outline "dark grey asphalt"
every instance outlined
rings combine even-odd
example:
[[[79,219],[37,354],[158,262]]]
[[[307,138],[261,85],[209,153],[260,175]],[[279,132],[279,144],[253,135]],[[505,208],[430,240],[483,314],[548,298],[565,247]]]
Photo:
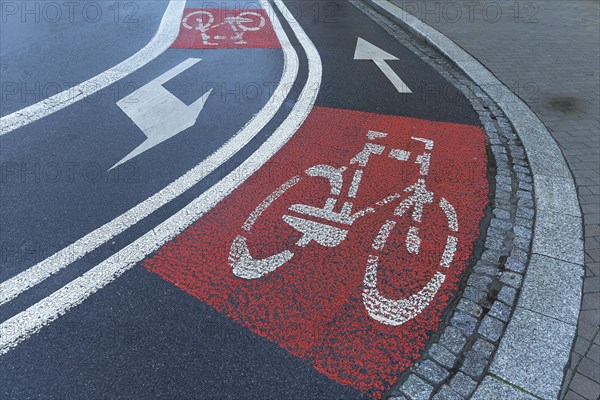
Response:
[[[47,327],[0,358],[0,398],[179,398],[316,399],[359,398],[360,394],[321,375],[300,360],[242,328],[138,266]],[[0,192],[0,235],[8,247],[3,251],[0,280],[5,280],[144,200],[205,158],[228,139],[267,101],[267,90],[258,101],[239,100],[218,92],[211,95],[195,126],[141,155],[120,169],[126,174],[112,179],[105,171],[142,141],[142,133],[115,104],[114,89],[109,87],[94,101],[83,101],[0,138],[0,164],[27,167],[24,182],[19,174],[5,177]],[[323,84],[315,105],[467,124],[477,124],[479,119],[462,96],[432,69],[352,5],[342,0],[326,2],[299,1],[287,2],[299,18],[299,22],[318,49],[323,63]],[[24,37],[36,45],[26,46],[9,45],[2,52],[2,71],[9,71],[8,78],[51,82],[66,76],[71,80],[85,80],[140,48],[153,34],[164,9],[164,2],[139,2],[149,21],[129,36],[116,29],[102,28],[102,35],[93,38],[83,21],[66,25],[62,37],[86,48],[84,60],[62,68],[66,61],[52,57],[52,69],[38,59],[39,47],[60,48],[60,43],[51,42],[54,26],[40,34],[35,24],[2,24],[2,43]],[[164,86],[187,104],[196,100],[211,83],[232,88],[237,84],[278,82],[284,57],[279,49],[209,50],[171,49],[123,81],[135,83],[118,93],[120,98],[191,56],[204,59]],[[0,309],[2,321],[52,292],[173,214],[236,166],[265,140],[289,111],[298,95],[294,89],[283,109],[259,136],[222,168],[181,197],[102,248]],[[400,59],[388,63],[414,91],[414,95],[398,94],[372,61],[352,60],[358,35]],[[66,171],[68,162],[102,168],[102,178],[95,182],[76,172],[75,179],[35,180],[30,169],[55,163]],[[307,59],[288,26],[283,25],[300,57],[300,71],[296,84],[300,88],[306,79]],[[97,42],[123,43],[123,48],[107,57]],[[2,106],[2,116],[24,105],[13,100]],[[440,101],[426,94],[432,89],[445,91]],[[321,7],[317,18],[314,7]],[[78,43],[81,36],[89,43]],[[40,249],[25,252],[30,247]]]

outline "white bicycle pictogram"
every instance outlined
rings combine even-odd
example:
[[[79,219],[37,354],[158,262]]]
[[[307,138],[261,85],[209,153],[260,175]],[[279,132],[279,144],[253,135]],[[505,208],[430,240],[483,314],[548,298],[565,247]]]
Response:
[[[190,13],[185,16],[182,21],[183,26],[187,29],[200,31],[203,45],[218,46],[218,42],[211,42],[211,40],[233,40],[235,44],[248,44],[244,37],[245,33],[249,31],[257,31],[264,27],[266,23],[265,17],[256,12],[249,11],[241,12],[238,15],[225,17],[222,23],[214,24],[215,17],[210,11],[201,10]],[[232,36],[216,35],[211,36],[208,32],[223,25],[228,25],[232,32]]]
[[[352,180],[346,193],[349,200],[357,198],[364,170],[372,157],[385,155],[396,161],[407,162],[412,158],[411,152],[394,148],[385,153],[386,146],[377,143],[377,139],[387,137],[385,132],[368,131],[368,140],[361,151],[350,160],[348,166],[337,167],[321,164],[306,169],[303,175],[294,176],[276,189],[257,206],[242,225],[242,229],[248,233],[267,208],[302,179],[311,178],[322,178],[327,180],[331,188],[324,206],[319,207],[303,204],[292,204],[287,211],[291,213],[282,216],[283,221],[303,235],[295,244],[296,249],[286,250],[262,259],[255,259],[250,253],[245,235],[238,235],[232,243],[228,260],[234,274],[242,279],[258,279],[274,271],[291,260],[297,252],[313,241],[323,247],[336,247],[345,239],[354,223],[367,214],[374,213],[380,208],[394,202],[399,202],[392,214],[382,225],[372,242],[370,254],[367,258],[362,297],[363,303],[370,317],[386,325],[398,326],[414,318],[425,309],[435,296],[445,279],[444,270],[449,268],[453,260],[457,247],[458,218],[453,205],[443,196],[437,202],[446,217],[449,231],[437,271],[427,284],[416,293],[401,299],[388,299],[379,292],[377,278],[379,254],[385,247],[389,236],[400,219],[408,216],[412,221],[404,240],[406,250],[412,254],[420,254],[422,240],[419,233],[419,229],[425,207],[436,204],[436,197],[426,186],[426,179],[429,174],[431,154],[434,144],[432,140],[416,137],[410,138],[423,144],[424,151],[414,157],[414,162],[419,165],[419,179],[399,193],[394,193],[375,203],[373,207],[356,210],[352,201],[344,201],[337,213],[335,210],[344,188],[344,177],[352,174]]]

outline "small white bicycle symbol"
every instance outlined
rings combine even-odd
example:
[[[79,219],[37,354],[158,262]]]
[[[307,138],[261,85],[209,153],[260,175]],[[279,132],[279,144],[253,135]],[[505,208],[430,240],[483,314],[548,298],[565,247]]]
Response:
[[[322,208],[303,204],[293,204],[288,209],[293,215],[283,215],[282,220],[303,235],[295,244],[298,251],[313,241],[324,247],[335,247],[345,240],[350,228],[357,220],[383,206],[398,201],[398,205],[373,239],[364,277],[362,299],[368,314],[374,319],[384,324],[398,326],[414,318],[425,309],[437,293],[445,279],[444,270],[451,266],[459,239],[454,235],[458,230],[458,219],[453,205],[443,197],[436,202],[446,217],[449,231],[453,234],[448,234],[437,272],[422,289],[406,298],[395,300],[384,297],[378,289],[377,278],[379,254],[385,247],[388,237],[402,217],[410,215],[412,222],[405,238],[405,247],[409,253],[418,254],[421,248],[419,228],[425,206],[434,203],[435,194],[426,188],[426,178],[429,173],[431,154],[434,144],[432,140],[415,137],[411,139],[424,144],[424,151],[414,158],[419,167],[419,179],[400,193],[392,194],[371,206],[354,212],[352,201],[345,201],[338,212],[334,211],[344,186],[344,177],[350,167],[354,170],[350,186],[347,191],[347,198],[352,199],[357,197],[364,170],[372,156],[382,156],[386,147],[374,141],[386,137],[386,133],[371,131],[366,135],[369,140],[360,152],[350,160],[349,165],[336,168],[329,165],[316,165],[304,171],[305,176],[295,176],[284,183],[263,200],[248,217],[241,228],[248,233],[264,211],[301,180],[306,177],[317,177],[326,179],[331,187],[330,196]],[[246,236],[238,235],[232,243],[228,260],[234,274],[242,279],[258,279],[274,271],[292,259],[295,254],[292,250],[286,250],[262,259],[253,258],[248,248]],[[397,161],[409,161],[412,155],[408,150],[390,149],[387,156]],[[334,224],[323,223],[323,220]]]
[[[236,16],[229,16],[224,18],[222,23],[213,25],[215,18],[211,12],[202,10],[189,13],[183,18],[182,23],[186,29],[201,31],[202,44],[206,45],[217,46],[217,42],[211,42],[211,40],[224,40],[228,39],[233,40],[235,44],[248,44],[244,39],[245,33],[249,31],[257,31],[264,27],[266,22],[265,17],[258,13],[250,11],[241,12]],[[229,37],[221,35],[210,36],[207,32],[224,25],[228,25],[232,32],[232,36]]]

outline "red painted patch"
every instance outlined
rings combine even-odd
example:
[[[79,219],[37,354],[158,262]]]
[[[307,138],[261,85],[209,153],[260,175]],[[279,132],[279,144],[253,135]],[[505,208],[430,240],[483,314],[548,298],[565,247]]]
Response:
[[[266,11],[259,9],[205,9],[189,8],[184,11],[178,37],[172,46],[174,48],[214,49],[223,48],[281,48]]]
[[[467,267],[487,199],[485,137],[480,128],[476,127],[335,109],[315,108],[300,130],[271,160],[214,209],[145,262],[145,267],[248,328],[313,365],[318,371],[339,382],[353,386],[369,396],[378,397],[393,384],[399,371],[408,368],[419,356],[431,332],[437,330],[443,310],[456,290],[460,275]],[[366,304],[373,306],[373,297],[363,296],[369,255],[379,257],[377,280],[380,297],[395,300],[418,294],[439,271],[446,276],[440,289],[420,313],[398,325],[379,321],[369,314]],[[231,254],[232,244],[238,235],[245,237],[251,256],[257,260],[288,250],[295,255],[278,268],[257,279],[244,279],[235,275],[233,265],[239,254]],[[334,211],[339,213],[343,202],[352,202],[352,213],[372,206],[376,211],[356,219],[352,225],[307,216],[291,206],[301,204],[323,208],[328,198],[338,198]],[[318,237],[327,247],[312,240],[303,247],[297,244],[303,234],[282,219],[284,215],[323,223],[339,230]],[[327,179],[307,175],[306,170],[320,163],[337,168],[346,166],[339,195]],[[247,219],[259,204],[294,175],[301,179],[278,198],[249,227]],[[417,221],[413,210],[418,202],[407,204],[414,192],[403,191],[416,183],[423,178],[422,188],[432,193],[429,204],[425,190],[421,190],[421,200],[425,200],[421,220]],[[387,219],[397,221],[381,251],[373,249],[374,239]],[[457,248],[449,267],[439,266],[449,235],[458,238]],[[375,153],[384,147],[380,155],[372,154],[364,167],[349,161],[365,148],[366,142]],[[448,215],[440,205],[442,197],[452,205],[458,219],[458,232],[452,230]],[[363,175],[355,199],[348,192],[357,169],[362,169]],[[406,240],[411,227],[417,227],[421,243],[416,254],[414,240]],[[373,314],[385,319],[394,313],[380,305]],[[371,139],[366,138],[368,131],[385,132],[388,136]],[[416,302],[405,309],[405,317],[424,304]],[[375,204],[393,194],[401,195],[384,205]],[[347,237],[335,246],[343,229],[348,230]],[[430,154],[430,169],[425,169],[426,154]],[[252,274],[238,268],[237,275]],[[407,243],[412,243],[413,253],[409,253]],[[428,151],[427,139],[433,141]],[[420,155],[421,164],[414,163]]]

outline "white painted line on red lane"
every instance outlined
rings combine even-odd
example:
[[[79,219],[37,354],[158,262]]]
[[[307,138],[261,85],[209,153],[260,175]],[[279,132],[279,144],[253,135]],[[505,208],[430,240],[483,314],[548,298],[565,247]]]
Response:
[[[229,140],[215,152],[189,171],[154,195],[114,219],[49,257],[0,284],[0,306],[10,301],[22,293],[46,279],[110,240],[180,195],[209,175],[229,159],[258,134],[273,117],[280,108],[290,91],[297,76],[299,65],[298,57],[277,18],[273,18],[272,24],[280,42],[284,53],[284,63],[281,79],[271,98],[257,114]],[[263,7],[272,13],[269,3],[264,2]]]
[[[73,87],[27,107],[0,118],[0,136],[45,117],[93,94],[103,89],[139,69],[157,57],[169,48],[175,40],[179,32],[180,23],[187,0],[170,0],[157,31],[155,35],[146,46],[130,57],[117,65]]]
[[[308,57],[308,76],[305,86],[291,112],[276,130],[246,161],[220,181],[173,216],[123,249],[55,292],[17,315],[0,324],[0,354],[4,354],[21,342],[40,330],[44,326],[56,319],[128,270],[175,236],[203,215],[229,194],[271,158],[292,136],[302,124],[314,106],[322,78],[322,66],[320,57],[316,48],[287,8],[280,0],[274,0],[277,6],[297,37]],[[266,0],[261,0],[261,4],[273,17],[273,24],[281,29],[277,17]]]

